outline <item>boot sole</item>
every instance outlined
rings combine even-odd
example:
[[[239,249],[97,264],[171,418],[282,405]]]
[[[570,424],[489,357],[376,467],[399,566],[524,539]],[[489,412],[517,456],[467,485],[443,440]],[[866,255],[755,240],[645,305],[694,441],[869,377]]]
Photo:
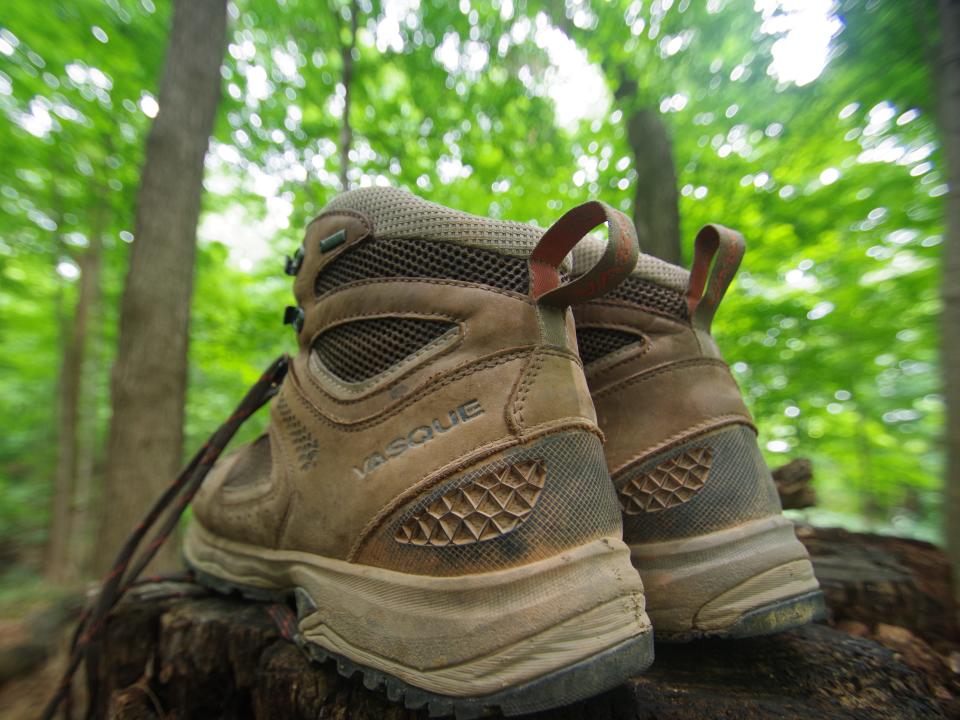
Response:
[[[780,632],[826,617],[825,605],[806,550],[797,539],[791,521],[778,515],[746,523],[737,527],[682,540],[630,545],[632,561],[644,579],[648,611],[660,641],[681,642],[708,637],[741,638]]]
[[[628,550],[621,541],[607,537],[552,558],[514,569],[457,577],[416,576],[300,553],[247,546],[216,537],[194,521],[187,532],[183,555],[200,582],[219,592],[235,592],[252,599],[280,601],[296,598],[299,642],[315,661],[334,660],[339,673],[347,678],[361,672],[366,687],[385,690],[389,700],[401,701],[410,709],[427,708],[431,716],[452,716],[465,720],[498,712],[510,716],[562,706],[604,692],[646,669],[653,661],[653,637],[639,580],[629,564]]]

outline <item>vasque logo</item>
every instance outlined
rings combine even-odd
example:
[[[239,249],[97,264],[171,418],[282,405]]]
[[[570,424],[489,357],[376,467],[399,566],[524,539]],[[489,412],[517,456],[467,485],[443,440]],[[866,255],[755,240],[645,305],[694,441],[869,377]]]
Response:
[[[390,460],[401,455],[410,449],[422,446],[439,435],[450,431],[459,425],[464,424],[485,413],[478,400],[473,399],[448,412],[444,419],[434,419],[427,424],[415,427],[404,436],[399,437],[389,442],[382,451],[378,450],[369,455],[364,461],[361,467],[353,467],[353,471],[361,480],[377,468],[385,464]]]

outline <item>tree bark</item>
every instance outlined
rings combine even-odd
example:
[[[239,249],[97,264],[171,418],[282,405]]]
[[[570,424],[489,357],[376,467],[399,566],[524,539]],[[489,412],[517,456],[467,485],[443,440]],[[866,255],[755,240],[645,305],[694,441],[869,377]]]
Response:
[[[677,183],[677,179],[671,139],[667,128],[657,108],[644,108],[630,112],[627,116],[627,134],[634,158],[634,165],[637,175],[634,187],[634,220],[641,249],[646,253],[675,264],[682,262]]]
[[[90,322],[95,313],[100,286],[100,270],[102,251],[102,231],[104,210],[100,209],[98,218],[94,221],[88,248],[77,258],[80,269],[76,302],[69,337],[65,338],[65,343],[61,366],[59,390],[60,394],[58,450],[50,528],[47,548],[45,574],[53,582],[62,582],[75,579],[78,571],[73,550],[79,539],[76,535],[76,494],[83,440],[89,439],[80,432],[85,425],[80,416],[81,405],[84,397],[84,369]]]
[[[226,0],[176,0],[164,72],[159,89],[159,109],[148,136],[136,214],[135,233],[121,306],[118,351],[112,379],[112,411],[102,505],[105,509],[98,535],[98,565],[104,570],[135,522],[176,473],[181,461],[187,366],[188,329],[196,246],[196,230],[201,204],[204,160],[221,93],[220,67],[226,42]],[[160,568],[176,564],[176,543],[169,543],[154,566]]]
[[[341,191],[349,191],[349,182],[348,173],[350,162],[349,156],[352,145],[353,135],[352,127],[350,123],[351,95],[354,65],[353,54],[356,44],[359,11],[358,4],[354,1],[350,3],[349,38],[341,47],[342,73],[342,83],[344,87],[344,105],[342,113],[340,136],[340,161],[339,166]]]
[[[960,0],[940,0],[940,10],[942,38],[940,84],[940,113],[946,160],[949,190],[946,203],[946,230],[943,251],[943,270],[942,357],[944,392],[946,407],[945,469],[944,485],[947,497],[946,524],[948,546],[955,577],[960,578]],[[960,599],[960,582],[955,589]]]

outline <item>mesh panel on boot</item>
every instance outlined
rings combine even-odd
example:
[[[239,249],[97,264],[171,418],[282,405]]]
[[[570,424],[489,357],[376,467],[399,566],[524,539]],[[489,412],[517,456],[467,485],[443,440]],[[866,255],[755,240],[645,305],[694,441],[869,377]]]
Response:
[[[420,319],[390,317],[358,320],[338,325],[320,335],[315,342],[314,349],[322,362],[334,375],[347,382],[360,382],[380,374],[455,327],[456,325],[448,322]]]
[[[375,237],[382,239],[413,238],[492,248],[502,252],[526,257],[542,236],[544,230],[524,223],[480,217],[430,202],[399,188],[385,187],[373,187],[353,190],[336,197],[325,207],[324,211],[348,211],[362,213],[373,225]]]
[[[606,299],[622,301],[652,309],[674,317],[682,321],[689,321],[689,312],[684,294],[643,279],[631,276],[624,280],[622,284],[616,287],[606,294]]]
[[[315,291],[318,296],[349,282],[374,278],[379,279],[400,277],[415,278],[446,279],[481,284],[521,293],[527,293],[529,278],[528,266],[523,258],[504,255],[486,250],[448,243],[415,239],[399,240],[380,240],[362,244],[342,254],[320,272],[315,283]]]
[[[636,334],[615,329],[586,327],[582,328],[578,327],[576,331],[578,348],[581,359],[586,364],[605,356],[615,351],[634,343],[643,342],[643,337]]]

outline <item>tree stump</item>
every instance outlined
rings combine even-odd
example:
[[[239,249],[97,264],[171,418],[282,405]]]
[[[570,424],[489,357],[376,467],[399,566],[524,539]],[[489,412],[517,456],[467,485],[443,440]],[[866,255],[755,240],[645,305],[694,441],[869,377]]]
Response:
[[[902,538],[851,532],[838,528],[814,528],[801,526],[797,528],[798,536],[810,552],[816,575],[826,596],[827,603],[836,621],[861,623],[872,629],[881,623],[906,628],[947,655],[960,644],[960,630],[953,593],[949,560],[940,549],[930,543]]]
[[[769,637],[735,641],[704,641],[682,645],[657,644],[657,659],[649,672],[606,694],[572,706],[532,716],[552,720],[654,718],[677,720],[721,718],[925,718],[960,717],[956,620],[948,585],[942,585],[943,553],[928,544],[838,531],[801,528],[799,533],[813,554],[837,627],[815,625]],[[427,716],[389,702],[381,692],[365,688],[360,678],[343,679],[332,664],[310,663],[295,644],[282,637],[266,605],[209,594],[198,586],[167,583],[147,586],[119,606],[107,628],[100,671],[99,716],[123,720],[214,718],[386,718],[396,720]]]

